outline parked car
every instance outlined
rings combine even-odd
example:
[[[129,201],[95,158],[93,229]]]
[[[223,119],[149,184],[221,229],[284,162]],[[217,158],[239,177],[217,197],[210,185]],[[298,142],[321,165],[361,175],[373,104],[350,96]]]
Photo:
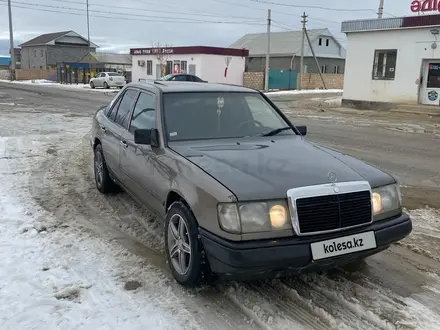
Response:
[[[114,87],[123,88],[126,84],[126,80],[124,76],[116,72],[100,72],[97,77],[91,79],[90,82],[90,87],[93,89],[97,87],[102,87],[108,89],[112,87]]]
[[[259,91],[230,85],[157,81],[153,83],[130,83],[106,106],[96,112],[93,122],[91,142],[94,153],[94,170],[97,189],[103,193],[113,192],[118,185],[140,202],[165,220],[164,232],[166,252],[172,274],[180,284],[193,287],[212,273],[233,279],[270,278],[315,271],[353,263],[388,248],[393,243],[406,237],[412,230],[411,218],[403,212],[399,185],[391,175],[352,157],[306,140],[307,127],[294,125],[269,98]]]
[[[178,81],[197,82],[207,82],[194,75],[188,74],[170,74],[158,79],[161,81]]]

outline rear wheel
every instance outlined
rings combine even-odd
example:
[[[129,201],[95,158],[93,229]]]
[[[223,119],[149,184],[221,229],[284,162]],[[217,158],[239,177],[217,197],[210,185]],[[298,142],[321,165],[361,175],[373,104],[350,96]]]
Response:
[[[93,89],[95,89],[95,86],[93,82],[90,82],[90,87]]]
[[[110,177],[109,173],[104,157],[101,144],[99,144],[95,147],[94,154],[94,174],[96,186],[101,193],[105,194],[117,191],[117,186],[114,182]]]
[[[105,89],[109,89],[109,84],[108,86],[107,82],[104,82],[103,88],[104,86]]]
[[[198,237],[198,226],[195,217],[185,204],[180,201],[172,204],[167,213],[165,227],[165,245],[169,266],[174,277],[181,285],[188,287],[194,287],[200,284],[203,275],[209,272],[207,265],[203,261],[203,250],[202,245]]]

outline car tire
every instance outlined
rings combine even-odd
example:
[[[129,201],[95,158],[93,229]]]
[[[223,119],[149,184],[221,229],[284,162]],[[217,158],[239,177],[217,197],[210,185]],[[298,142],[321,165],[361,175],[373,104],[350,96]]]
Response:
[[[191,211],[181,200],[173,203],[168,210],[166,215],[165,230],[165,247],[169,266],[172,273],[177,282],[186,287],[192,288],[199,285],[203,277],[209,277],[211,273],[208,266],[204,261],[204,253],[201,241],[199,240],[198,227],[197,221]]]
[[[104,82],[103,86],[105,89],[109,89],[110,88],[108,84],[106,83],[108,82]]]
[[[95,89],[95,86],[93,82],[90,82],[90,85],[91,89]]]
[[[117,186],[111,178],[105,161],[103,152],[101,144],[98,144],[94,150],[94,171],[95,183],[97,188],[101,193],[106,194],[111,193],[117,191]]]

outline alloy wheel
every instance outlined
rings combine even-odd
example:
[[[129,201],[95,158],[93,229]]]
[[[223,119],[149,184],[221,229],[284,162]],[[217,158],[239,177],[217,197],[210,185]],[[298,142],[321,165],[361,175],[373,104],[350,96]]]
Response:
[[[174,269],[180,274],[183,275],[187,273],[190,267],[191,261],[191,241],[187,225],[183,217],[178,214],[174,214],[171,218],[169,223],[168,230],[168,248],[170,259]]]
[[[102,156],[100,152],[97,152],[95,155],[94,165],[95,171],[95,178],[98,185],[100,187],[103,181],[103,163]]]

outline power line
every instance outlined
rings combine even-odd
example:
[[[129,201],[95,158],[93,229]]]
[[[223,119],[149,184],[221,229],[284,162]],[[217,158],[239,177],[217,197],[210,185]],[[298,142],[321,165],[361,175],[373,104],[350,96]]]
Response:
[[[273,2],[275,1],[259,0],[248,0],[250,1],[260,3],[268,4],[287,7],[298,8],[319,9],[324,10],[335,11],[356,12],[363,12],[370,11],[377,12],[373,9],[355,9],[337,8],[333,8],[320,6],[308,5],[296,5],[283,3]]]
[[[178,17],[166,17],[166,19],[154,20],[148,19],[150,20],[122,17],[101,15],[90,15],[90,17],[103,18],[112,19],[116,19],[128,21],[153,22],[160,23],[168,23],[172,22],[176,23],[176,21],[174,20]],[[199,21],[189,20],[187,21],[178,21],[177,23],[183,23],[196,24],[200,23],[223,24],[248,25],[255,25],[262,26],[266,24],[262,23],[246,22],[224,21]],[[12,7],[37,11],[49,12],[63,14],[71,15],[84,16],[84,13],[77,13],[65,11],[47,9],[39,8],[28,7],[20,5],[12,5]],[[0,0],[0,5],[7,6],[7,3],[4,3],[4,0]],[[120,13],[118,13],[111,13],[116,15]]]
[[[214,14],[210,13],[199,12],[177,11],[172,12],[165,10],[149,9],[136,7],[122,6],[111,5],[105,4],[91,3],[88,5],[93,6],[111,8],[132,10],[150,12],[164,13],[184,15],[192,16],[196,16],[201,17],[199,16],[214,17],[220,17],[224,18],[225,15]],[[261,20],[261,17],[257,17],[235,16],[229,16],[228,14],[228,18],[238,19],[255,20]],[[83,6],[84,4],[83,2],[67,0],[50,0],[56,2],[61,2],[75,4],[79,4]],[[175,8],[179,8],[179,7],[171,5],[167,7]],[[164,5],[159,5],[162,6]]]

